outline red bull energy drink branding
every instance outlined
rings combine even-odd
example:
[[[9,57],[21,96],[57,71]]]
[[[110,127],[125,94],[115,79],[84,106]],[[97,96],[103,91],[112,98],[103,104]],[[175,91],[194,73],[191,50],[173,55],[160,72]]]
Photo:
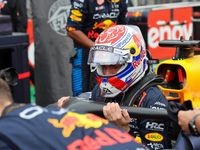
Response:
[[[62,134],[65,139],[66,137],[66,143],[67,143],[66,148],[68,150],[86,150],[103,149],[109,146],[111,149],[114,145],[115,148],[119,146],[123,146],[123,144],[136,142],[135,139],[126,132],[119,129],[115,127],[108,123],[108,121],[104,119],[93,114],[80,114],[75,112],[69,111],[68,111],[66,115],[65,115],[60,119],[49,118],[46,120],[56,128],[62,128]],[[72,133],[76,130],[77,132]],[[75,139],[74,140],[70,140],[71,139]],[[68,142],[70,141],[72,142],[68,143]],[[67,140],[69,138],[69,141]]]
[[[62,132],[64,137],[69,137],[71,134],[73,130],[75,130],[76,127],[84,127],[85,129],[92,128],[98,128],[102,126],[104,124],[108,124],[108,121],[93,114],[78,114],[74,112],[68,112],[60,121],[56,119],[48,119],[48,122],[52,124],[54,127],[59,128],[63,128],[63,132]]]
[[[114,22],[108,19],[100,23],[98,23],[96,22],[93,28],[93,30],[99,28],[103,29],[104,30],[114,25],[116,25],[117,22]]]

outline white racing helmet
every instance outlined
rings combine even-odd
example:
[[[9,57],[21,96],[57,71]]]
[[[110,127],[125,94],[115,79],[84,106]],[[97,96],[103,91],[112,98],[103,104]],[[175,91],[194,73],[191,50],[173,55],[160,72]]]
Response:
[[[91,71],[96,71],[96,78],[99,85],[104,97],[114,97],[121,93],[125,92],[128,88],[138,82],[144,76],[146,71],[148,67],[147,63],[146,49],[144,40],[140,30],[137,26],[131,25],[115,25],[109,28],[108,28],[101,33],[96,40],[94,45],[95,46],[91,47],[88,59],[88,63],[91,67]],[[116,74],[108,76],[104,76],[102,69],[102,65],[117,65],[122,63],[122,66]]]

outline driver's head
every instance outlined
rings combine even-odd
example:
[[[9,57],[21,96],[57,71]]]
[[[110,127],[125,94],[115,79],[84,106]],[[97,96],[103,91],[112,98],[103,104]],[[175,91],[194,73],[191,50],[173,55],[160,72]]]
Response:
[[[146,63],[147,61],[145,43],[142,35],[139,28],[137,26],[129,25],[115,25],[105,30],[100,34],[96,40],[94,46],[90,50],[88,61],[91,67],[91,71],[96,71],[96,78],[99,85],[101,89],[104,93],[104,97],[114,97],[122,92],[126,91],[129,87],[133,85],[141,79],[144,75],[148,67]]]
[[[116,74],[117,74],[117,73],[120,69],[122,66],[122,64],[118,64],[120,65],[103,65],[101,66],[102,74],[106,76],[110,76]]]

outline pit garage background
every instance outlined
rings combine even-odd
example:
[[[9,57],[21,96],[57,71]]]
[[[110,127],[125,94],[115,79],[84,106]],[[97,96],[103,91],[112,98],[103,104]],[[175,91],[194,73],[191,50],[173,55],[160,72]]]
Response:
[[[63,96],[73,96],[72,90],[71,75],[72,67],[70,61],[70,53],[73,49],[73,41],[67,36],[65,28],[71,4],[71,0],[27,0],[27,12],[29,17],[27,33],[29,38],[29,43],[26,49],[29,54],[23,58],[25,61],[27,56],[29,62],[17,62],[19,67],[27,63],[31,66],[32,70],[31,75],[34,76],[34,83],[28,81],[22,83],[23,86],[19,86],[13,91],[27,89],[22,95],[15,96],[22,101],[34,103],[36,102],[40,105],[45,106],[56,101]],[[173,57],[176,49],[169,49],[158,47],[158,41],[170,39],[168,40],[180,39],[181,35],[185,41],[191,36],[195,40],[200,40],[200,29],[200,0],[128,0],[129,4],[127,16],[129,19],[129,24],[135,25],[139,26],[142,32],[148,48],[152,54],[152,58],[163,60]],[[7,63],[7,65],[0,66],[0,68],[13,66],[12,63]],[[25,65],[24,73],[28,73],[28,69]],[[20,82],[25,81],[22,77]],[[198,54],[199,50],[194,53]],[[29,79],[28,75],[25,80]],[[2,57],[3,52],[0,52]],[[20,51],[24,51],[24,49]]]

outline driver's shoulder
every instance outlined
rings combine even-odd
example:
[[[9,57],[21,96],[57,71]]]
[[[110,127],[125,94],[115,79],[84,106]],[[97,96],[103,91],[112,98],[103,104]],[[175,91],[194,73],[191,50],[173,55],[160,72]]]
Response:
[[[143,103],[147,103],[145,105],[153,106],[156,105],[162,105],[163,108],[166,108],[167,103],[167,99],[166,98],[162,92],[157,86],[152,86],[154,87],[149,87],[149,88],[145,90],[143,94],[145,94],[145,96],[143,102]]]

